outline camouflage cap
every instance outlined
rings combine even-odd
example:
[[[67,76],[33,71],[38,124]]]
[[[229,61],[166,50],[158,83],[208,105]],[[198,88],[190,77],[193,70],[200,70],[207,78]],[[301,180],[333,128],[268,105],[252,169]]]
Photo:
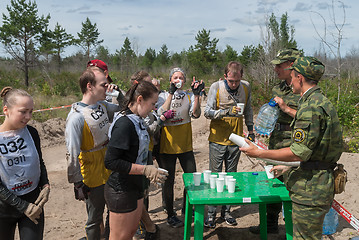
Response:
[[[302,54],[298,49],[294,48],[289,48],[287,49],[279,50],[276,57],[271,62],[271,63],[276,65],[288,61],[294,62],[297,58],[302,56]]]
[[[323,74],[324,74],[325,68],[324,64],[316,58],[314,57],[300,57],[295,60],[295,61],[292,66],[287,69],[292,69],[296,71],[301,74],[308,79],[316,81],[319,81]]]

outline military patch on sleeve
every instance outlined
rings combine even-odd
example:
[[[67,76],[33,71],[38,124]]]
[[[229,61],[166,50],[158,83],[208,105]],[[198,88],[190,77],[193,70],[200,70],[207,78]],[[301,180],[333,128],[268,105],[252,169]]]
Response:
[[[305,132],[301,129],[295,129],[294,136],[294,141],[298,143],[300,143],[304,141],[306,136]]]

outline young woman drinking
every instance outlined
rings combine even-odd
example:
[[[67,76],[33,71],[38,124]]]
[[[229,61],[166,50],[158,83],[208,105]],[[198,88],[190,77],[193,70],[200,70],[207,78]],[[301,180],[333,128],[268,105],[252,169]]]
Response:
[[[117,114],[109,130],[109,135],[110,139],[105,158],[105,167],[113,171],[110,176],[105,186],[105,197],[107,205],[110,211],[110,240],[113,239],[127,240],[132,239],[137,229],[142,214],[144,190],[144,182],[143,178],[146,177],[153,182],[162,183],[166,178],[167,173],[160,170],[153,165],[147,165],[148,149],[150,139],[143,120],[154,108],[158,98],[158,90],[151,82],[142,81],[132,86],[126,95],[127,101],[125,110]]]

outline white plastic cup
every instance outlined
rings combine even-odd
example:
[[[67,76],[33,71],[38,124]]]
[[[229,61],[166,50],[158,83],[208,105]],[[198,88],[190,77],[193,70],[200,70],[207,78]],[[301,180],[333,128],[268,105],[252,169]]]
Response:
[[[217,192],[223,192],[224,184],[224,178],[217,178],[216,180],[216,184]]]
[[[228,179],[228,192],[230,193],[234,193],[235,191],[236,179],[232,178]]]
[[[196,186],[200,186],[201,178],[202,173],[200,172],[195,172],[193,173],[194,185]]]
[[[218,175],[219,178],[223,178],[224,179],[227,174],[227,172],[219,172]]]
[[[216,187],[216,183],[217,175],[210,175],[210,187],[211,189],[215,189]]]
[[[229,179],[232,179],[234,177],[230,175],[226,175],[225,178],[225,184],[228,189],[228,185]]]
[[[273,167],[273,165],[268,165],[264,166],[268,179],[273,179],[274,178],[274,174],[271,172],[270,171]]]
[[[179,90],[182,86],[182,80],[179,80],[179,82],[175,83],[175,85]]]
[[[236,144],[237,145],[242,148],[243,147],[249,147],[249,145],[245,142],[245,138],[240,136],[233,133],[229,136],[229,140]]]
[[[118,97],[119,95],[119,91],[118,91],[114,89],[113,88],[112,92],[106,91],[106,95],[109,96],[114,97]]]
[[[210,183],[210,179],[209,179],[211,174],[211,170],[205,170],[204,172],[203,170],[204,182],[206,183]]]
[[[160,169],[160,171],[168,174],[168,171],[167,170],[162,168],[158,168],[159,171]],[[162,174],[165,175],[167,174]]]
[[[241,109],[238,113],[239,115],[243,115],[244,109],[244,103],[237,103],[237,107],[239,107]]]

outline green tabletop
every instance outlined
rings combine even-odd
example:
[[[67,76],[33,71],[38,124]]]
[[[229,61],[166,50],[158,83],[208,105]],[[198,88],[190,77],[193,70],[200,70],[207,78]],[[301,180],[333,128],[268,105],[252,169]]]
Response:
[[[287,190],[284,184],[277,179],[268,179],[265,172],[232,172],[227,174],[233,176],[236,180],[235,193],[229,193],[225,186],[223,193],[218,193],[215,189],[211,189],[209,183],[204,183],[202,173],[201,186],[196,186],[194,185],[192,173],[184,173],[183,177],[185,188],[187,191],[187,198],[185,226],[185,239],[189,239],[190,235],[192,218],[192,206],[195,205],[195,224],[194,235],[195,239],[203,239],[204,205],[231,205],[254,204],[259,204],[261,232],[261,239],[267,239],[266,208],[266,204],[273,203],[283,202],[285,211],[287,239],[292,239],[291,203],[291,201]],[[214,174],[218,175],[218,173],[211,173]]]

